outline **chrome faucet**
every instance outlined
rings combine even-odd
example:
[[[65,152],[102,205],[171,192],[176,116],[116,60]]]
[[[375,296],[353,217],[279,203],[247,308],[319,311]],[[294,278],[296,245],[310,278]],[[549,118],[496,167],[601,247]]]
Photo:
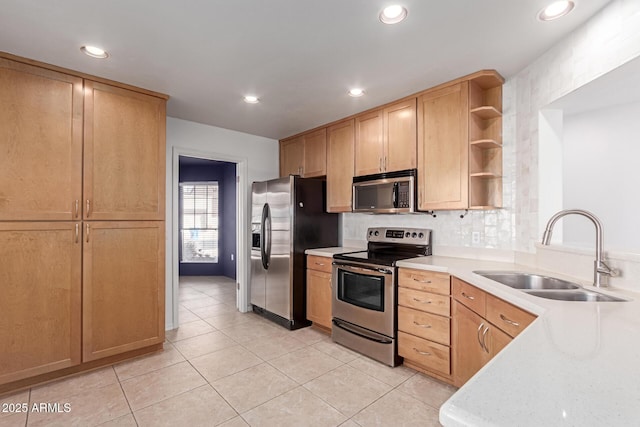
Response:
[[[594,281],[593,285],[597,287],[604,287],[608,286],[608,277],[614,277],[618,275],[618,271],[609,267],[603,260],[603,233],[602,226],[598,218],[593,214],[585,210],[573,209],[563,210],[553,215],[548,222],[545,229],[542,240],[542,245],[549,245],[551,238],[554,225],[559,219],[567,215],[574,214],[583,216],[591,220],[595,226],[596,230],[596,259],[594,262]]]

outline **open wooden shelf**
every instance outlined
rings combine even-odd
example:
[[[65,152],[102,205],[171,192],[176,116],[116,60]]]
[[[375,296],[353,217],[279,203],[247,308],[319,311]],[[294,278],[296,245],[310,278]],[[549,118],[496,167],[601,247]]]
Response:
[[[502,146],[503,145],[499,142],[493,139],[480,139],[478,140],[470,141],[470,145],[473,146],[485,149],[494,148],[498,148]]]
[[[470,113],[475,115],[479,117],[484,120],[500,117],[503,115],[498,109],[493,106],[480,106],[470,110]]]
[[[502,142],[502,85],[504,81],[500,75],[494,72],[486,72],[469,81],[469,203],[470,209],[496,209],[502,207],[502,173],[503,169]]]

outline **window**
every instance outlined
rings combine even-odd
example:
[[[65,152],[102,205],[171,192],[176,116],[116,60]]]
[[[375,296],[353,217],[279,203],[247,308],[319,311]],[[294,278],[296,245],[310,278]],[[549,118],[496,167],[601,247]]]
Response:
[[[180,199],[182,208],[181,217],[181,262],[196,263],[218,263],[218,182],[180,183]]]

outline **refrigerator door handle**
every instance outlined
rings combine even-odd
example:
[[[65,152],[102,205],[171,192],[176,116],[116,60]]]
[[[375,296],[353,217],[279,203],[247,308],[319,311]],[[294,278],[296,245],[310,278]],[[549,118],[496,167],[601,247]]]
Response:
[[[266,269],[270,266],[272,247],[272,227],[271,212],[269,204],[267,202],[266,207],[266,216],[265,225],[267,236],[267,241],[265,245],[266,251]]]
[[[262,210],[261,225],[261,231],[260,229],[261,237],[260,252],[262,265],[265,270],[268,268],[266,253],[266,247],[267,243],[266,236],[267,235],[266,230],[266,223],[268,212],[268,208],[266,203],[265,203]]]

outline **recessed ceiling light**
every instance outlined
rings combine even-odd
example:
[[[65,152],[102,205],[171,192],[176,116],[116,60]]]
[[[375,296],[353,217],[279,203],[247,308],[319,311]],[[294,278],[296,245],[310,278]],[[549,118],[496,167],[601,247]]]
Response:
[[[354,89],[350,89],[348,93],[350,97],[360,97],[364,95],[364,90],[360,88],[352,88]]]
[[[256,96],[250,95],[248,95],[244,97],[244,101],[247,103],[254,104],[259,103],[259,98]]]
[[[408,13],[406,8],[400,5],[392,5],[383,9],[379,16],[380,21],[386,24],[394,24],[398,23],[402,21],[406,18]]]
[[[80,50],[87,55],[96,58],[101,58],[99,59],[107,58],[109,55],[106,51],[100,48],[93,46],[87,45],[81,47]]]
[[[552,3],[543,9],[538,13],[538,19],[542,21],[551,21],[566,15],[574,9],[575,5],[575,1],[564,0],[556,1]]]

